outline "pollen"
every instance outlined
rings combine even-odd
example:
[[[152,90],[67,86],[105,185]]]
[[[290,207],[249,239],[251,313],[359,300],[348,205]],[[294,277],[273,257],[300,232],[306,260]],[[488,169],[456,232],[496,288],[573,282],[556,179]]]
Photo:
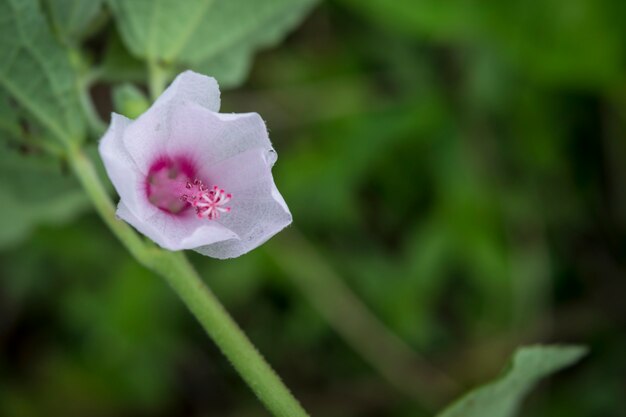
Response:
[[[232,195],[219,188],[218,186],[214,186],[210,189],[205,186],[198,178],[191,182],[187,182],[186,189],[190,192],[181,195],[180,200],[185,202],[192,206],[196,211],[197,217],[212,220],[218,219],[222,213],[227,213],[231,211],[231,207],[224,206],[232,199]]]

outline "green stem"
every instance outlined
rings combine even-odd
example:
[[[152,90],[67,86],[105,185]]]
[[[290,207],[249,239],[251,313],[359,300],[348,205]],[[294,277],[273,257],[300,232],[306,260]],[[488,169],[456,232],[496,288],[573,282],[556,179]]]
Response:
[[[107,225],[117,237],[137,260],[142,264],[148,266],[151,248],[126,224],[118,219],[115,214],[115,208],[106,191],[90,159],[78,148],[73,148],[68,151],[67,155],[69,163],[82,186],[85,190],[92,201],[97,211]]]
[[[165,88],[167,81],[167,73],[166,69],[161,66],[157,61],[153,60],[148,60],[147,63],[148,68],[149,90],[152,101],[155,101],[161,94]]]
[[[266,247],[273,260],[285,273],[293,283],[304,295],[312,305],[358,354],[363,358],[399,391],[418,401],[427,408],[436,409],[460,390],[458,384],[445,373],[431,364],[386,327],[352,291],[304,237],[293,228],[276,236]]]
[[[199,277],[182,252],[161,253],[165,255],[162,259],[163,263],[157,263],[156,268],[166,279],[196,317],[224,354],[258,397],[275,416],[288,417],[304,417],[308,415],[272,369],[223,307],[215,296]]]
[[[226,311],[212,292],[203,282],[182,252],[168,252],[146,243],[125,223],[116,218],[113,204],[109,198],[90,160],[79,149],[72,149],[68,154],[69,161],[76,175],[92,201],[101,217],[131,253],[141,264],[162,276],[176,292],[202,325],[206,331],[241,376],[267,408],[277,417],[307,417],[308,415],[276,374]]]
[[[88,123],[90,130],[94,136],[99,137],[103,135],[106,129],[106,125],[99,116],[91,99],[89,91],[90,85],[90,81],[86,79],[80,81],[79,88],[79,100],[83,110],[83,112]]]
[[[92,135],[98,138],[104,134],[107,126],[99,116],[90,95],[90,88],[97,79],[94,75],[96,75],[95,71],[89,69],[88,59],[80,48],[76,47],[68,47],[68,51],[69,59],[78,75],[75,86],[78,98],[89,129]]]

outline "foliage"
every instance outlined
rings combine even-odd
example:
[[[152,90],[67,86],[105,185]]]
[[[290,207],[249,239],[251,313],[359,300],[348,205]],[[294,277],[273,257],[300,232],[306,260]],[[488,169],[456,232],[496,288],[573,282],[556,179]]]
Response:
[[[508,417],[515,415],[522,398],[539,379],[549,374],[578,361],[585,353],[585,349],[580,347],[557,347],[534,346],[520,349],[515,353],[510,367],[504,375],[494,382],[472,391],[440,414],[439,417],[471,417],[475,416]]]
[[[11,149],[5,149],[0,156],[0,193],[3,197],[0,201],[0,248],[24,239],[30,233],[35,226],[42,223],[47,224],[66,222],[87,207],[87,201],[74,180],[66,173],[62,173],[62,168],[58,162],[41,155],[33,155],[21,154]]]
[[[71,140],[76,141],[82,139],[84,124],[78,101],[76,88],[77,82],[76,74],[71,65],[69,51],[64,49],[53,37],[36,0],[19,1],[3,0],[0,4],[0,14],[3,18],[0,27],[0,53],[3,59],[0,65],[0,87],[9,94],[40,124],[59,140],[64,141]]]
[[[293,212],[296,224],[319,254],[287,260],[310,275],[330,268],[345,280],[391,331],[467,387],[489,378],[516,345],[563,340],[590,345],[591,357],[530,398],[521,416],[620,416],[626,343],[621,296],[624,289],[626,225],[626,77],[626,8],[621,0],[557,0],[513,2],[336,0],[319,5],[313,0],[213,0],[175,1],[0,0],[0,287],[0,416],[62,415],[263,415],[258,404],[163,285],[133,262],[93,214],[57,152],[59,142],[95,144],[101,126],[93,120],[113,110],[134,118],[147,106],[148,66],[156,67],[167,80],[186,67],[214,76],[231,91],[223,92],[223,111],[258,111],[266,120],[280,157],[274,176]],[[281,246],[270,241],[267,248],[225,263],[192,258],[208,282],[310,412],[320,416],[417,416],[434,414],[394,390],[335,334],[276,261]],[[537,380],[577,360],[578,348],[535,347],[520,349],[503,377],[464,396],[442,414],[456,417],[469,402],[481,405],[478,414],[497,416],[491,407],[511,409]],[[527,364],[544,355],[552,359],[548,368]],[[432,392],[446,403],[455,395]]]
[[[214,0],[195,0],[186,2],[184,7],[180,7],[179,2],[174,0],[145,0],[130,2],[119,0],[110,0],[109,4],[115,16],[121,34],[130,51],[136,56],[152,61],[175,63],[214,75],[222,85],[232,86],[242,82],[247,72],[252,54],[259,48],[273,45],[309,11],[315,0],[275,0],[264,2],[245,0],[220,1]]]

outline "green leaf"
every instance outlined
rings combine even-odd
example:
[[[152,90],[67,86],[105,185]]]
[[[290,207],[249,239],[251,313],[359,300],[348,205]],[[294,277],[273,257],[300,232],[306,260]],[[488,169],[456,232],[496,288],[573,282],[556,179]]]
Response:
[[[559,370],[575,363],[583,357],[587,351],[586,347],[576,346],[531,346],[521,348],[516,351],[511,364],[507,371],[497,380],[472,391],[443,411],[437,417],[511,417],[515,415],[524,396],[537,384],[539,380]]]
[[[121,114],[132,119],[136,118],[148,109],[150,103],[144,93],[140,91],[137,87],[130,83],[126,83],[119,86],[116,86],[113,91],[113,101],[115,110]]]
[[[11,149],[2,148],[0,152],[0,206],[0,248],[13,244],[24,238],[39,224],[54,224],[67,221],[87,207],[87,201],[78,185],[69,174],[62,174],[60,164],[51,158],[33,154],[24,155]]]
[[[146,70],[144,62],[131,55],[125,47],[117,32],[112,30],[107,39],[105,53],[101,64],[99,68],[102,80],[113,83],[125,81],[131,81],[140,82],[145,80],[146,74]]]
[[[249,65],[250,57],[257,49],[270,46],[281,40],[285,33],[297,25],[318,0],[195,0],[186,2],[183,8],[177,0],[145,0],[129,2],[120,0],[108,0],[125,43],[136,56],[152,61],[159,61],[187,66],[201,70],[215,70],[219,81],[231,86],[242,81]]]
[[[92,22],[98,15],[102,8],[103,0],[46,0],[45,5],[50,14],[54,30],[65,43],[72,43],[72,40],[79,40],[88,32]]]
[[[6,137],[7,138],[15,139],[20,137],[20,130],[18,113],[14,106],[10,102],[9,97],[0,89],[0,138]]]
[[[252,63],[252,50],[245,47],[239,47],[199,63],[193,65],[193,69],[201,73],[210,75],[218,80],[220,88],[232,88],[241,84],[246,79]]]
[[[0,85],[15,101],[32,115],[40,125],[44,127],[62,142],[77,141],[83,139],[85,128],[77,92],[77,80],[67,52],[54,39],[36,0],[0,0],[0,81]]]

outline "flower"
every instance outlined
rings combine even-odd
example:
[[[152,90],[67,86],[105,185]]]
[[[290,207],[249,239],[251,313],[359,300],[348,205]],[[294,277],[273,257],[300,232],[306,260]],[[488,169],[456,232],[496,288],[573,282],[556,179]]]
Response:
[[[148,110],[134,121],[114,113],[108,130],[100,141],[99,150],[107,172],[120,197],[116,215],[164,248],[170,250],[192,249],[202,254],[221,259],[237,257],[257,247],[291,223],[292,218],[287,205],[274,184],[271,169],[278,156],[271,146],[264,120],[256,113],[230,114],[219,113],[220,94],[216,79],[189,71],[180,74]]]

